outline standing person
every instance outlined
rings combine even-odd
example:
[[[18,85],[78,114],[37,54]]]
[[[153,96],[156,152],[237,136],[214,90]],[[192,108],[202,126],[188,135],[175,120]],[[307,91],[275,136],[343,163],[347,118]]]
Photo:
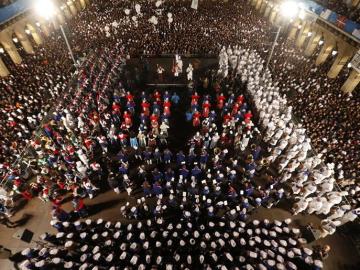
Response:
[[[193,81],[193,70],[194,70],[192,65],[191,62],[186,70],[187,74],[187,80],[189,81]]]
[[[138,141],[135,133],[131,132],[130,137],[130,144],[132,148],[137,149],[138,147]]]
[[[73,209],[74,207],[74,212],[78,214],[80,218],[86,217],[88,214],[86,207],[83,200],[80,196],[75,196],[72,201]]]
[[[164,74],[165,70],[161,65],[157,64],[157,70],[158,78],[160,82],[163,82]]]
[[[181,56],[177,55],[176,56],[176,63],[178,68],[178,72],[181,74],[183,71],[183,62],[181,58]]]
[[[111,188],[113,189],[115,193],[119,194],[120,193],[119,184],[118,179],[117,181],[116,175],[112,172],[110,172],[110,173],[107,180],[110,187]]]
[[[177,105],[179,103],[180,97],[178,96],[176,92],[175,91],[171,97],[171,102],[175,105]]]

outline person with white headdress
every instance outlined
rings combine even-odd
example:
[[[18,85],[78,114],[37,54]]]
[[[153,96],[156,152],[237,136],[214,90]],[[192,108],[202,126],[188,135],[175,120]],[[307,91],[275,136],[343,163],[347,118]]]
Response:
[[[193,81],[193,71],[194,69],[191,63],[190,62],[186,70],[187,74],[187,80],[189,81]]]

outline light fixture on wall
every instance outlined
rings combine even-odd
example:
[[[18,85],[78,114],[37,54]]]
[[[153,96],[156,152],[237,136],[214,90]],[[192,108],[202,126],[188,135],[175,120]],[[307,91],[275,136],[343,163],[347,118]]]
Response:
[[[332,52],[332,56],[338,55],[337,54],[338,52],[335,48]]]
[[[41,17],[47,20],[52,20],[57,13],[59,8],[59,7],[55,5],[56,0],[36,0],[34,6],[34,8],[37,14]],[[63,36],[68,49],[72,60],[73,60],[74,66],[77,67],[77,63],[75,59],[71,48],[65,32],[62,25],[60,23],[60,29]],[[69,1],[66,3],[70,4],[73,2]],[[53,20],[54,24],[56,23]]]
[[[31,31],[29,29],[25,29],[25,33],[29,35],[31,34]]]
[[[307,35],[309,37],[313,36],[312,35],[312,32],[308,32]]]
[[[280,11],[282,16],[287,18],[289,19],[294,18],[298,15],[299,11],[299,7],[297,3],[294,1],[285,1],[287,2],[283,2],[280,6]]]
[[[18,38],[14,37],[13,39],[14,43],[17,43],[18,42]]]
[[[5,52],[4,48],[0,47],[0,53],[2,54],[6,53]]]
[[[348,68],[351,68],[352,66],[351,62],[350,61],[347,65]]]
[[[318,44],[320,45],[320,46],[324,44],[324,41],[322,40],[320,40]]]

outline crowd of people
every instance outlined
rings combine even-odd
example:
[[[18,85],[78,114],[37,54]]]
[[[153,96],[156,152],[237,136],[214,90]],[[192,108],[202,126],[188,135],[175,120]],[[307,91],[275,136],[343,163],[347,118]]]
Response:
[[[325,77],[329,62],[319,67],[314,67],[313,58],[305,58],[284,35],[275,49],[271,72],[263,67],[269,48],[272,26],[246,1],[201,2],[197,11],[190,8],[189,3],[179,1],[167,2],[99,0],[94,2],[66,25],[77,58],[86,55],[86,60],[77,68],[73,83],[69,83],[72,75],[65,46],[57,50],[60,40],[57,31],[46,39],[45,47],[36,48],[37,54],[24,56],[21,66],[8,65],[13,74],[0,82],[7,91],[1,93],[0,134],[1,138],[0,169],[6,188],[28,200],[37,197],[52,204],[52,224],[60,233],[42,235],[43,248],[23,250],[19,264],[22,269],[75,269],[147,269],[155,265],[161,269],[321,269],[330,247],[307,248],[298,228],[289,227],[291,220],[278,221],[256,220],[249,222],[252,211],[262,206],[270,208],[283,199],[292,202],[291,213],[317,214],[321,217],[320,238],[334,233],[337,227],[356,219],[359,213],[360,188],[356,180],[359,175],[359,155],[357,132],[359,128],[359,95],[347,96],[339,91],[344,74],[334,81]],[[219,58],[219,69],[200,84],[191,64],[187,69],[188,92],[180,93],[170,90],[148,89],[135,84],[126,65],[131,58],[143,55],[157,55],[161,53],[211,55]],[[101,220],[72,221],[90,215],[84,199],[92,199],[108,187],[117,193],[126,192],[131,197],[139,187],[143,192],[134,205],[128,202],[119,209],[124,218],[131,220],[130,224],[112,223]],[[29,181],[20,167],[12,165],[26,148],[24,162],[36,181]],[[71,192],[75,217],[62,209],[63,199]],[[1,203],[1,211],[8,216],[12,215],[10,203]],[[176,141],[180,133],[186,134],[181,141]],[[179,117],[186,120],[180,124],[175,121]],[[294,122],[293,116],[298,116],[300,123]],[[100,249],[99,239],[105,244]]]
[[[281,96],[280,89],[272,79],[269,70],[263,72],[264,60],[254,51],[250,51],[237,47],[227,49],[223,48],[220,56],[219,73],[226,78],[229,69],[236,70],[244,82],[248,82],[248,90],[252,97],[259,114],[260,125],[264,141],[269,144],[267,162],[276,166],[280,179],[280,183],[286,183],[290,189],[291,196],[298,199],[293,208],[293,213],[297,214],[305,211],[309,214],[315,213],[324,216],[332,216],[323,220],[321,229],[322,237],[335,232],[336,227],[355,220],[360,212],[359,203],[356,199],[349,204],[344,198],[350,192],[338,190],[335,184],[337,178],[334,174],[334,163],[324,163],[320,155],[312,156],[310,140],[301,124],[294,124],[291,113],[293,108],[287,105],[287,100]],[[357,198],[360,190],[356,189],[351,192]]]
[[[133,3],[121,1],[106,1],[106,10],[101,2],[94,3],[76,17],[67,23],[71,43],[76,44],[74,50],[77,57],[98,47],[110,44],[127,48],[127,55],[171,53],[218,54],[220,49],[219,44],[228,45],[235,45],[234,40],[240,40],[240,46],[256,49],[265,56],[268,49],[265,41],[270,39],[268,33],[272,27],[247,3],[201,3],[198,11],[193,10],[181,2],[164,3],[159,6],[140,1],[140,7],[147,5],[147,9],[136,10]],[[358,99],[356,92],[351,98],[338,90],[344,77],[330,81],[326,76],[326,65],[315,67],[312,61],[303,57],[300,51],[294,48],[292,42],[283,42],[275,49],[276,63],[273,67],[281,88],[295,90],[295,97],[290,102],[294,109],[294,113],[302,117],[315,149],[324,154],[328,158],[334,159],[347,178],[356,178],[358,173],[358,150],[356,146],[356,131],[358,127],[357,115]],[[3,177],[9,167],[21,153],[32,134],[43,118],[52,101],[63,91],[70,74],[66,50],[59,45],[61,40],[58,32],[46,39],[45,48],[38,48],[35,56],[25,55],[21,66],[14,66],[9,63],[12,74],[9,78],[2,79],[5,88],[10,90],[3,93],[1,125],[2,131],[1,169]],[[149,22],[148,18],[155,15],[159,17],[156,25]],[[166,14],[173,14],[173,21],[169,24]],[[305,95],[313,100],[301,101]],[[125,14],[124,9],[130,9],[130,15]],[[23,81],[15,79],[22,75]],[[257,39],[262,42],[250,42]],[[295,65],[303,68],[294,69]],[[335,106],[339,110],[331,110]],[[215,12],[221,8],[222,12]],[[234,9],[230,4],[236,5]],[[61,48],[56,50],[50,48]],[[244,18],[239,20],[234,18]]]
[[[71,222],[54,222],[53,226],[58,230],[57,234],[42,234],[43,247],[24,249],[17,260],[20,269],[52,269],[57,268],[68,269],[179,269],[323,269],[322,260],[327,257],[330,250],[329,246],[315,246],[310,248],[305,246],[306,240],[302,238],[299,229],[291,227],[291,219],[281,221],[257,220],[247,223],[236,220],[229,220],[219,216],[210,217],[201,213],[195,213],[188,215],[185,208],[183,217],[174,217],[170,220],[164,219],[162,215],[153,215],[145,221],[128,224],[106,222],[102,219]]]

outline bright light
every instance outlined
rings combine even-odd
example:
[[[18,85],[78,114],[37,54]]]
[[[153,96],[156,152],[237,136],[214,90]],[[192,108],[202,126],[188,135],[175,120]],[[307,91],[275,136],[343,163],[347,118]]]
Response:
[[[333,57],[334,56],[338,53],[337,50],[333,50],[332,53]]]
[[[312,36],[312,32],[308,32],[307,36],[310,37]]]
[[[323,45],[324,41],[322,40],[320,40],[319,43],[320,46]]]
[[[29,35],[31,32],[29,29],[25,29],[25,33]]]
[[[40,22],[36,22],[36,24],[39,28],[41,26]]]
[[[353,65],[349,62],[347,66],[349,68],[353,67],[351,66]]]
[[[282,15],[283,16],[290,19],[295,17],[299,12],[299,7],[297,3],[293,1],[286,1],[280,5],[280,11]]]
[[[0,53],[4,54],[3,53],[5,52],[3,48],[0,48]]]
[[[302,28],[302,25],[300,23],[297,28],[300,29]]]
[[[46,19],[48,19],[55,15],[56,9],[56,8],[54,4],[51,0],[36,0],[35,6],[35,10],[38,15]]]
[[[298,17],[299,15],[299,18],[303,20],[304,18],[305,20],[305,14],[306,16],[304,9],[300,9],[299,13]]]
[[[16,44],[18,41],[19,40],[15,37],[14,36],[13,40]]]

